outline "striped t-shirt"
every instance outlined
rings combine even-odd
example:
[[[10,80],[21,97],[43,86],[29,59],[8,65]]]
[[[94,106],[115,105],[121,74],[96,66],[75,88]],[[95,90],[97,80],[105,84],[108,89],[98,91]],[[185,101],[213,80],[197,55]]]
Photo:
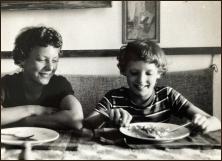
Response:
[[[152,95],[146,102],[139,106],[134,104],[130,99],[129,94],[129,89],[124,87],[118,88],[119,89],[114,89],[106,93],[105,95],[97,105],[96,107],[96,111],[101,111],[105,112],[111,109],[118,108],[122,108],[127,111],[131,114],[133,118],[131,122],[168,122],[170,118],[171,115],[173,114],[177,116],[182,117],[186,111],[191,105],[192,107],[192,103],[187,100],[187,99],[174,89],[170,87],[166,86],[168,87],[155,87],[154,91]]]

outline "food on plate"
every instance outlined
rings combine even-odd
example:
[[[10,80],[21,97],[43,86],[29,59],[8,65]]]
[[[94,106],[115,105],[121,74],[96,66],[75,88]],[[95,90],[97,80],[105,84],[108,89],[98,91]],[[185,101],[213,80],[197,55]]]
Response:
[[[136,132],[140,135],[147,137],[154,138],[159,138],[163,137],[167,135],[169,130],[168,128],[160,127],[156,127],[151,125],[147,126],[136,125],[137,126],[134,126],[135,133]]]

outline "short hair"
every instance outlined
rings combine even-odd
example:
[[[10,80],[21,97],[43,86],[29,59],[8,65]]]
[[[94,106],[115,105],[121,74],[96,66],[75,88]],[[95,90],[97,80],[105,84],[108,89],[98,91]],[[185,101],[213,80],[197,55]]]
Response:
[[[56,48],[59,48],[61,53],[62,44],[63,44],[61,35],[54,29],[50,27],[41,26],[39,27],[27,27],[22,29],[20,34],[16,37],[15,41],[15,45],[13,51],[12,50],[13,55],[14,63],[22,67],[22,62],[29,57],[30,53],[33,48],[38,46],[42,47],[46,47],[50,45]]]
[[[165,74],[167,70],[167,63],[166,58],[164,52],[155,42],[148,40],[136,40],[132,42],[129,42],[128,44],[121,47],[119,55],[117,55],[118,64],[117,65],[120,71],[120,73],[124,75],[126,69],[129,62],[134,60],[135,61],[139,61],[141,60],[149,63],[153,63],[158,67],[159,71],[161,74]]]

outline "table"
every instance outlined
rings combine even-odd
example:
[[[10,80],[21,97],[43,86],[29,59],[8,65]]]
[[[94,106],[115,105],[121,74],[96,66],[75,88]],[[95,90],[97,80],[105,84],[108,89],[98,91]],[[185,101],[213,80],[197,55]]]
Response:
[[[202,160],[204,159],[221,160],[221,131],[212,132],[206,135],[201,135],[189,137],[176,142],[166,143],[162,145],[157,146],[152,144],[136,144],[127,139],[127,145],[124,139],[120,139],[114,144],[109,144],[110,140],[106,140],[101,142],[90,137],[76,135],[76,133],[72,131],[60,131],[60,135],[59,139],[53,142],[40,145],[33,147],[32,153],[37,160],[81,160],[118,160],[122,159],[127,160],[139,159],[142,160],[152,160],[156,159],[161,160],[161,159],[168,160],[191,160],[195,159]],[[21,147],[13,146],[9,146],[1,144],[1,160],[17,160],[22,150]]]

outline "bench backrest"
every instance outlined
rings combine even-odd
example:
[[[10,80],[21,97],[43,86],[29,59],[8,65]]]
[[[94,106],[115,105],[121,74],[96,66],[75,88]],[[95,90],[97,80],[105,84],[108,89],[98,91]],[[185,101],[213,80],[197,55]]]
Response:
[[[195,105],[212,115],[213,94],[212,89],[213,91],[213,71],[210,69],[200,69],[202,70],[197,70],[177,72],[169,72],[158,81],[158,85],[164,85],[171,86],[183,95],[190,101]],[[75,92],[76,97],[78,98],[81,103],[83,107],[84,115],[86,116],[91,113],[93,109],[101,98],[103,97],[105,93],[112,89],[118,88],[122,86],[127,86],[126,80],[124,76],[119,76],[87,75],[64,75],[70,82]]]

